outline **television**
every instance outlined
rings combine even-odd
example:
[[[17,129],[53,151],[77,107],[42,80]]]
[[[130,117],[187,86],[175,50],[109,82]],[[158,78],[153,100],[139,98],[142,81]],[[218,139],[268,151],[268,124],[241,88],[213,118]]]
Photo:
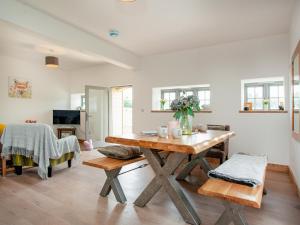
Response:
[[[58,125],[80,125],[80,111],[78,110],[53,110],[53,124]]]

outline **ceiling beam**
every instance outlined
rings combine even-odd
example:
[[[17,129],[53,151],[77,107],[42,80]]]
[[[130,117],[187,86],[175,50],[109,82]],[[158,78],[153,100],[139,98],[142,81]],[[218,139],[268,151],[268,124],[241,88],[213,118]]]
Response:
[[[88,33],[76,27],[55,18],[49,15],[16,0],[0,0],[0,20],[13,24],[40,35],[63,46],[71,49],[78,50],[85,53],[99,56],[107,62],[127,69],[136,69],[139,64],[139,57],[128,51],[106,41],[98,37]]]

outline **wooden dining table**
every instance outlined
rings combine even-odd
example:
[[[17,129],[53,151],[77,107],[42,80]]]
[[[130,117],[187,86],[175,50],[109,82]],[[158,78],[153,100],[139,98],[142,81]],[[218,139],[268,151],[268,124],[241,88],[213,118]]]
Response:
[[[180,139],[166,138],[161,138],[157,136],[149,136],[136,134],[132,134],[120,136],[109,136],[104,140],[109,143],[113,143],[132,146],[139,146],[156,175],[135,201],[134,204],[139,207],[144,207],[162,187],[169,196],[178,210],[185,222],[195,225],[201,224],[201,220],[193,206],[192,202],[184,193],[174,174],[174,173],[188,156],[190,154],[194,155],[193,160],[185,165],[181,172],[179,174],[178,178],[182,179],[194,168],[196,164],[201,164],[201,168],[207,173],[211,168],[205,157],[206,152],[213,146],[228,140],[231,137],[235,135],[235,133],[231,131],[208,130],[206,133],[197,133],[190,135],[183,135]],[[168,153],[168,157],[166,159],[162,157],[161,151]]]

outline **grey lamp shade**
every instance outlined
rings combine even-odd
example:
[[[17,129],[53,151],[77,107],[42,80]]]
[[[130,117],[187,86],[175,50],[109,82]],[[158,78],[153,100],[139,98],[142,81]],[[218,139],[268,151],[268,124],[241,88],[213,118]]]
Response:
[[[59,59],[57,57],[53,56],[46,56],[45,59],[45,64],[47,67],[56,68],[59,66]]]

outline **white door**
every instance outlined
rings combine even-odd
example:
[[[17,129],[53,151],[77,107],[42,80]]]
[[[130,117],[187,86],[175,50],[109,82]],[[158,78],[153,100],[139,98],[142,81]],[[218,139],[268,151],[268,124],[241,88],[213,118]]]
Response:
[[[86,140],[92,139],[93,142],[104,141],[106,136],[108,136],[109,132],[109,89],[104,87],[87,86],[85,87],[86,105]]]

